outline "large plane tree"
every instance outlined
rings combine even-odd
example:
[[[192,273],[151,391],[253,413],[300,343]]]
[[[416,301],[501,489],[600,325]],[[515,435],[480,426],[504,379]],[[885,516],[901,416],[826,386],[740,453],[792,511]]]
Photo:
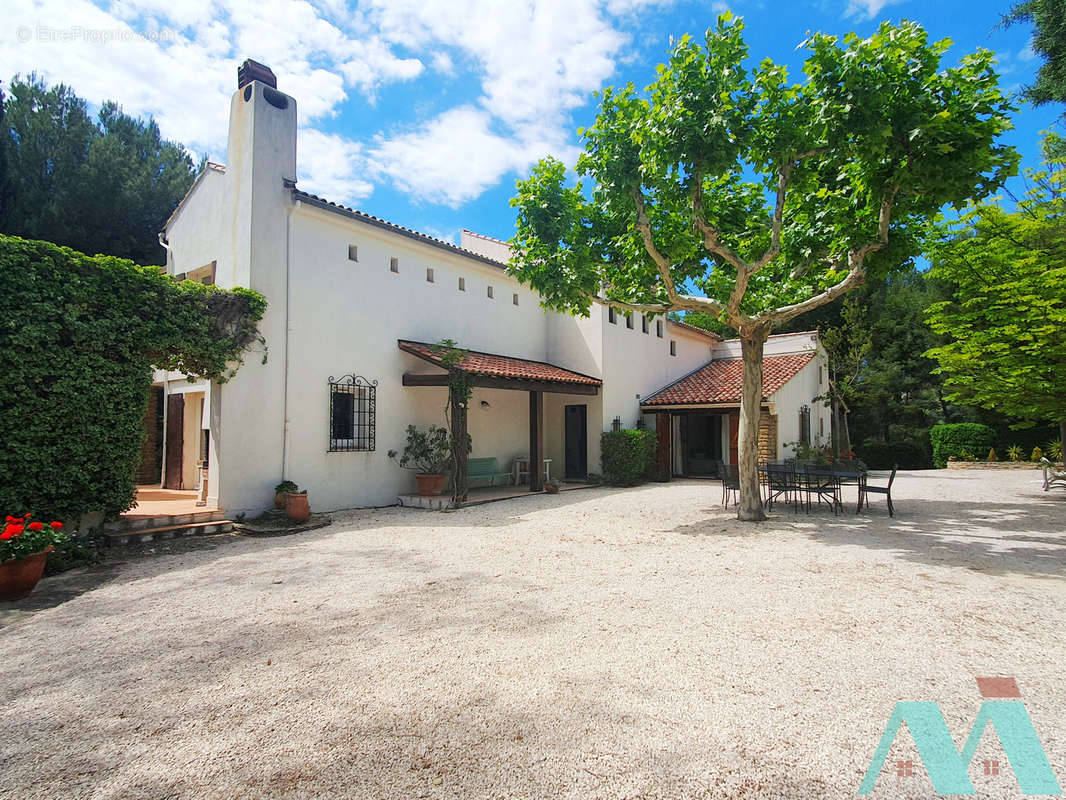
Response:
[[[762,348],[774,327],[835,299],[872,277],[905,265],[920,251],[921,230],[944,204],[961,205],[994,192],[1016,168],[1016,153],[998,142],[1013,109],[1000,90],[990,51],[978,50],[951,66],[941,63],[951,42],[930,43],[917,23],[883,24],[872,37],[812,35],[802,44],[808,51],[802,83],[790,83],[785,68],[767,59],[751,67],[741,21],[724,14],[701,42],[682,37],[643,94],[630,85],[604,90],[595,124],[580,132],[585,143],[576,169],[589,183],[573,183],[559,160],[544,158],[518,186],[512,203],[518,211],[511,272],[538,291],[549,308],[587,316],[594,301],[652,315],[676,310],[708,312],[737,332],[741,341],[744,373],[739,442],[741,520],[764,520],[757,475],[757,434],[762,392]]]

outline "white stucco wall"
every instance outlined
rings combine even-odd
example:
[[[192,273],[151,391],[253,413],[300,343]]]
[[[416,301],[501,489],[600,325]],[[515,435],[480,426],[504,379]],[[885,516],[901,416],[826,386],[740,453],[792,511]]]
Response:
[[[600,435],[617,416],[627,428],[637,424],[640,399],[711,360],[712,340],[664,320],[664,337],[657,337],[655,319],[644,334],[639,313],[631,330],[620,312],[617,324],[609,324],[607,307],[595,306],[589,319],[544,312],[536,295],[494,264],[294,198],[290,188],[296,173],[296,106],[290,97],[281,109],[269,102],[262,83],[232,97],[227,167],[207,172],[168,224],[168,271],[181,274],[216,261],[216,283],[224,288],[247,285],[265,295],[270,305],[260,326],[270,352],[265,366],[253,352],[231,382],[204,387],[211,429],[210,497],[232,513],[256,512],[270,506],[273,486],[285,477],[308,489],[314,509],[395,504],[397,494],[413,490],[413,477],[387,458],[389,449],[403,450],[406,425],[444,424],[445,388],[402,387],[403,372],[433,372],[433,366],[397,349],[397,338],[433,343],[449,337],[465,348],[552,363],[605,381],[599,396],[544,394],[544,443],[555,477],[564,474],[564,407],[573,404],[587,405],[589,471],[599,471]],[[475,389],[469,417],[474,457],[496,456],[505,471],[515,456],[528,454],[529,401],[527,392]],[[329,452],[329,378],[348,374],[377,381],[375,451]],[[506,243],[464,232],[463,244],[489,258],[506,259]],[[358,260],[348,258],[354,244]]]
[[[813,360],[768,399],[772,412],[778,416],[778,458],[793,457],[795,453],[793,448],[786,448],[785,444],[797,442],[800,436],[799,410],[802,405],[810,406],[811,443],[827,444],[831,442],[831,413],[822,400],[817,402],[813,399],[827,392],[827,357],[824,350],[819,346]],[[819,382],[819,368],[821,368],[821,382]]]
[[[608,322],[609,316],[607,307],[598,306],[593,310],[600,315],[603,332],[604,366],[605,384],[603,394],[603,418],[605,427],[609,428],[615,417],[619,417],[623,428],[633,428],[640,416],[640,398],[649,395],[710,361],[712,354],[712,341],[705,336],[688,331],[665,320],[663,338],[657,338],[655,319],[649,320],[649,331],[646,335],[642,330],[640,314],[633,314],[633,329],[627,329],[625,315],[619,311],[616,324]],[[670,356],[670,341],[676,342],[676,356]]]

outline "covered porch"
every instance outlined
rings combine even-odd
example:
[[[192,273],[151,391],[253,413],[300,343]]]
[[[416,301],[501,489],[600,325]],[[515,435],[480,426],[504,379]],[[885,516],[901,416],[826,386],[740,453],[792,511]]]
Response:
[[[488,407],[491,403],[478,392],[524,392],[528,397],[528,414],[523,412],[519,420],[513,410],[505,424],[523,424],[527,430],[528,448],[516,452],[494,453],[479,451],[478,436],[472,435],[474,453],[482,457],[497,457],[501,474],[514,470],[514,480],[507,485],[496,485],[478,489],[466,489],[464,481],[456,492],[459,503],[476,502],[475,498],[499,499],[504,496],[543,491],[545,474],[563,480],[582,481],[588,473],[590,438],[598,444],[598,437],[589,435],[589,429],[596,431],[600,424],[600,379],[572,371],[551,363],[454,347],[451,355],[440,345],[398,339],[398,348],[427,365],[427,369],[411,369],[403,373],[402,385],[406,387],[442,387],[451,392],[449,385],[454,374],[460,374],[475,393],[469,404],[452,403],[450,425],[454,435],[466,435],[470,428],[469,406]],[[459,465],[460,474],[467,475],[465,453]],[[524,473],[520,469],[520,461],[528,465]]]

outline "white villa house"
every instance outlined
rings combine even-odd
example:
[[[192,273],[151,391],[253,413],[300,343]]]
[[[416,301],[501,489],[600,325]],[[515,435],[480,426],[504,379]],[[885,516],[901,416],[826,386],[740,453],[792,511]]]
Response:
[[[594,306],[588,319],[543,310],[537,294],[507,274],[508,246],[501,241],[464,230],[458,246],[320,198],[297,188],[297,101],[277,90],[273,72],[256,62],[245,61],[231,102],[227,165],[208,164],[166,224],[159,240],[167,250],[167,273],[226,287],[249,287],[264,294],[270,305],[259,328],[268,345],[267,361],[252,352],[234,378],[225,383],[191,382],[179,374],[157,372],[148,417],[149,438],[137,480],[169,488],[203,490],[209,504],[233,513],[258,513],[271,505],[274,485],[287,478],[308,489],[316,510],[391,505],[414,488],[414,477],[387,456],[390,449],[403,450],[406,426],[444,425],[447,393],[431,344],[449,338],[469,352],[462,365],[475,382],[468,418],[474,457],[496,457],[502,471],[510,471],[516,457],[546,464],[552,478],[579,479],[600,470],[600,431],[642,425],[658,431],[661,466],[674,475],[714,475],[717,460],[735,463],[740,399],[740,345],[686,324]],[[827,391],[827,357],[814,333],[775,335],[767,342],[760,453],[764,460],[786,456],[785,443],[829,436],[830,414],[818,397]],[[533,470],[531,489],[544,477]]]

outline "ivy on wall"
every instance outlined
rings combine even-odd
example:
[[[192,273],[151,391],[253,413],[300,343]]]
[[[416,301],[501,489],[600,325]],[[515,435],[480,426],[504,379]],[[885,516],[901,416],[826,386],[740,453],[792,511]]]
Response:
[[[176,282],[159,269],[108,256],[90,256],[52,244],[0,235],[0,294],[5,309],[0,314],[0,508],[6,513],[34,512],[43,517],[67,519],[98,510],[111,518],[132,506],[135,488],[134,475],[144,434],[143,423],[153,366],[222,382],[232,376],[250,349],[266,345],[256,327],[266,308],[266,299],[248,289],[223,290],[190,281]]]

